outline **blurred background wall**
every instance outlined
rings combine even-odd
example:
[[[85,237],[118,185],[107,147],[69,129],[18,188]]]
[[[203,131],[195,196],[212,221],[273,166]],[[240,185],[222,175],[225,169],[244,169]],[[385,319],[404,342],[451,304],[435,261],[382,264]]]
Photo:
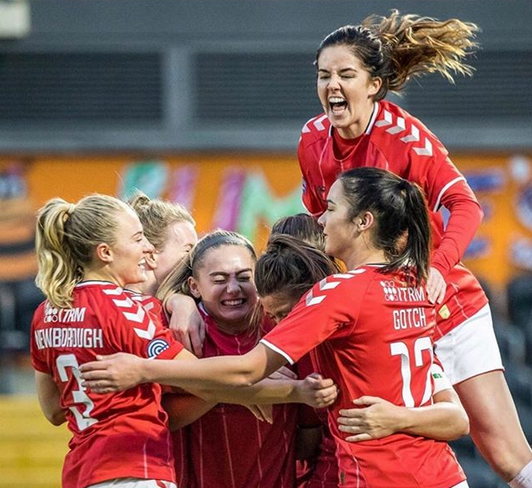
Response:
[[[314,53],[324,35],[345,23],[358,23],[369,14],[387,15],[391,8],[441,19],[455,17],[480,25],[480,51],[469,61],[477,70],[471,79],[457,78],[455,86],[434,74],[411,84],[401,98],[389,97],[419,118],[446,144],[456,165],[465,173],[484,209],[485,219],[467,254],[467,263],[482,280],[497,312],[496,327],[507,368],[507,376],[530,440],[532,436],[532,231],[532,40],[531,1],[441,0],[425,1],[279,0],[0,0],[0,393],[30,395],[27,399],[11,396],[0,399],[0,487],[57,486],[67,433],[45,425],[36,405],[27,357],[29,320],[42,297],[33,284],[36,265],[33,244],[34,211],[54,195],[73,201],[90,192],[102,192],[127,197],[135,188],[185,204],[194,213],[200,233],[218,226],[244,232],[261,248],[268,234],[268,226],[281,216],[300,211],[300,177],[295,154],[300,130],[307,120],[321,111],[315,92]],[[455,446],[474,487],[500,486],[467,439]]]

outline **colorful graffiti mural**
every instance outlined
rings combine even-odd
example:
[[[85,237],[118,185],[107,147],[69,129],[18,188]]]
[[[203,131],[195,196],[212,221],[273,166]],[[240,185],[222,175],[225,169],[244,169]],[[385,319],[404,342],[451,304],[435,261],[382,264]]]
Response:
[[[138,188],[153,198],[159,197],[182,203],[194,214],[200,233],[219,227],[238,231],[248,236],[261,248],[266,240],[271,224],[280,217],[302,211],[300,177],[296,159],[292,155],[252,154],[201,154],[176,156],[142,157],[133,155],[105,156],[50,156],[25,159],[15,158],[0,158],[0,203],[5,204],[16,194],[34,208],[56,195],[72,201],[94,192],[113,194],[128,199]],[[532,271],[532,157],[525,155],[473,155],[454,155],[453,160],[464,173],[481,202],[485,215],[482,225],[467,252],[466,263],[478,276],[495,285],[504,285],[513,274],[524,269]]]

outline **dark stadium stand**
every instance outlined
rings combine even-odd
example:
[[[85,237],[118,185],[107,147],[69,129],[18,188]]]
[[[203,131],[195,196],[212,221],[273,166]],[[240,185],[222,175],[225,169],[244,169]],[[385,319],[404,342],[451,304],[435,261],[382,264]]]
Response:
[[[516,404],[523,429],[530,442],[532,438],[532,368],[526,363],[527,355],[524,331],[520,327],[501,318],[494,316],[495,330],[506,370],[506,378]],[[467,475],[470,488],[503,488],[508,486],[490,470],[487,464],[482,458],[472,442],[470,435],[450,443]]]

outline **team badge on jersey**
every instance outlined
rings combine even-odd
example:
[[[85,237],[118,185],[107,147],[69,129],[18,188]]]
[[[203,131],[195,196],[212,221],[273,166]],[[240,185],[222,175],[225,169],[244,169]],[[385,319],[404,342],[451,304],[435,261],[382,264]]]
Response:
[[[443,320],[444,318],[444,320],[449,318],[451,314],[450,315],[450,311],[447,306],[448,305],[443,305],[438,311],[438,313]]]
[[[164,351],[169,348],[169,344],[166,340],[159,338],[151,340],[147,347],[147,354],[148,358],[152,358],[156,357]]]

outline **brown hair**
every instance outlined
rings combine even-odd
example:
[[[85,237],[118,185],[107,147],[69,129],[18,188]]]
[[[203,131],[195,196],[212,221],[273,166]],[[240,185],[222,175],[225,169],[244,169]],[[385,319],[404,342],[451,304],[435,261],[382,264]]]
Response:
[[[431,230],[428,210],[425,198],[419,186],[383,169],[371,167],[363,167],[344,172],[338,179],[342,185],[344,196],[349,205],[348,219],[351,220],[361,213],[367,211],[372,213],[377,224],[372,235],[373,245],[378,249],[382,249],[389,263],[380,270],[385,273],[402,268],[409,268],[415,276],[417,282],[425,281],[428,277],[431,246]]]
[[[339,268],[325,253],[299,239],[289,235],[276,234],[270,237],[266,250],[258,259],[255,269],[255,280],[259,296],[263,297],[273,294],[281,293],[298,299],[316,283],[328,276],[339,272]]]
[[[323,229],[316,219],[308,214],[303,213],[299,213],[294,215],[284,217],[275,222],[271,230],[271,235],[280,234],[293,236],[313,246],[323,252],[325,251],[325,237],[323,231]]]
[[[466,76],[472,75],[474,69],[463,61],[478,46],[474,39],[479,29],[477,25],[457,19],[442,21],[428,17],[422,17],[415,15],[402,15],[396,10],[392,10],[388,17],[371,15],[359,25],[346,25],[334,31],[324,38],[316,53],[316,65],[323,49],[337,45],[344,45],[352,49],[354,55],[360,59],[372,77],[381,77],[382,85],[375,97],[377,101],[383,99],[388,91],[401,92],[409,79],[429,73],[437,72],[454,84],[453,74],[460,74]]]

